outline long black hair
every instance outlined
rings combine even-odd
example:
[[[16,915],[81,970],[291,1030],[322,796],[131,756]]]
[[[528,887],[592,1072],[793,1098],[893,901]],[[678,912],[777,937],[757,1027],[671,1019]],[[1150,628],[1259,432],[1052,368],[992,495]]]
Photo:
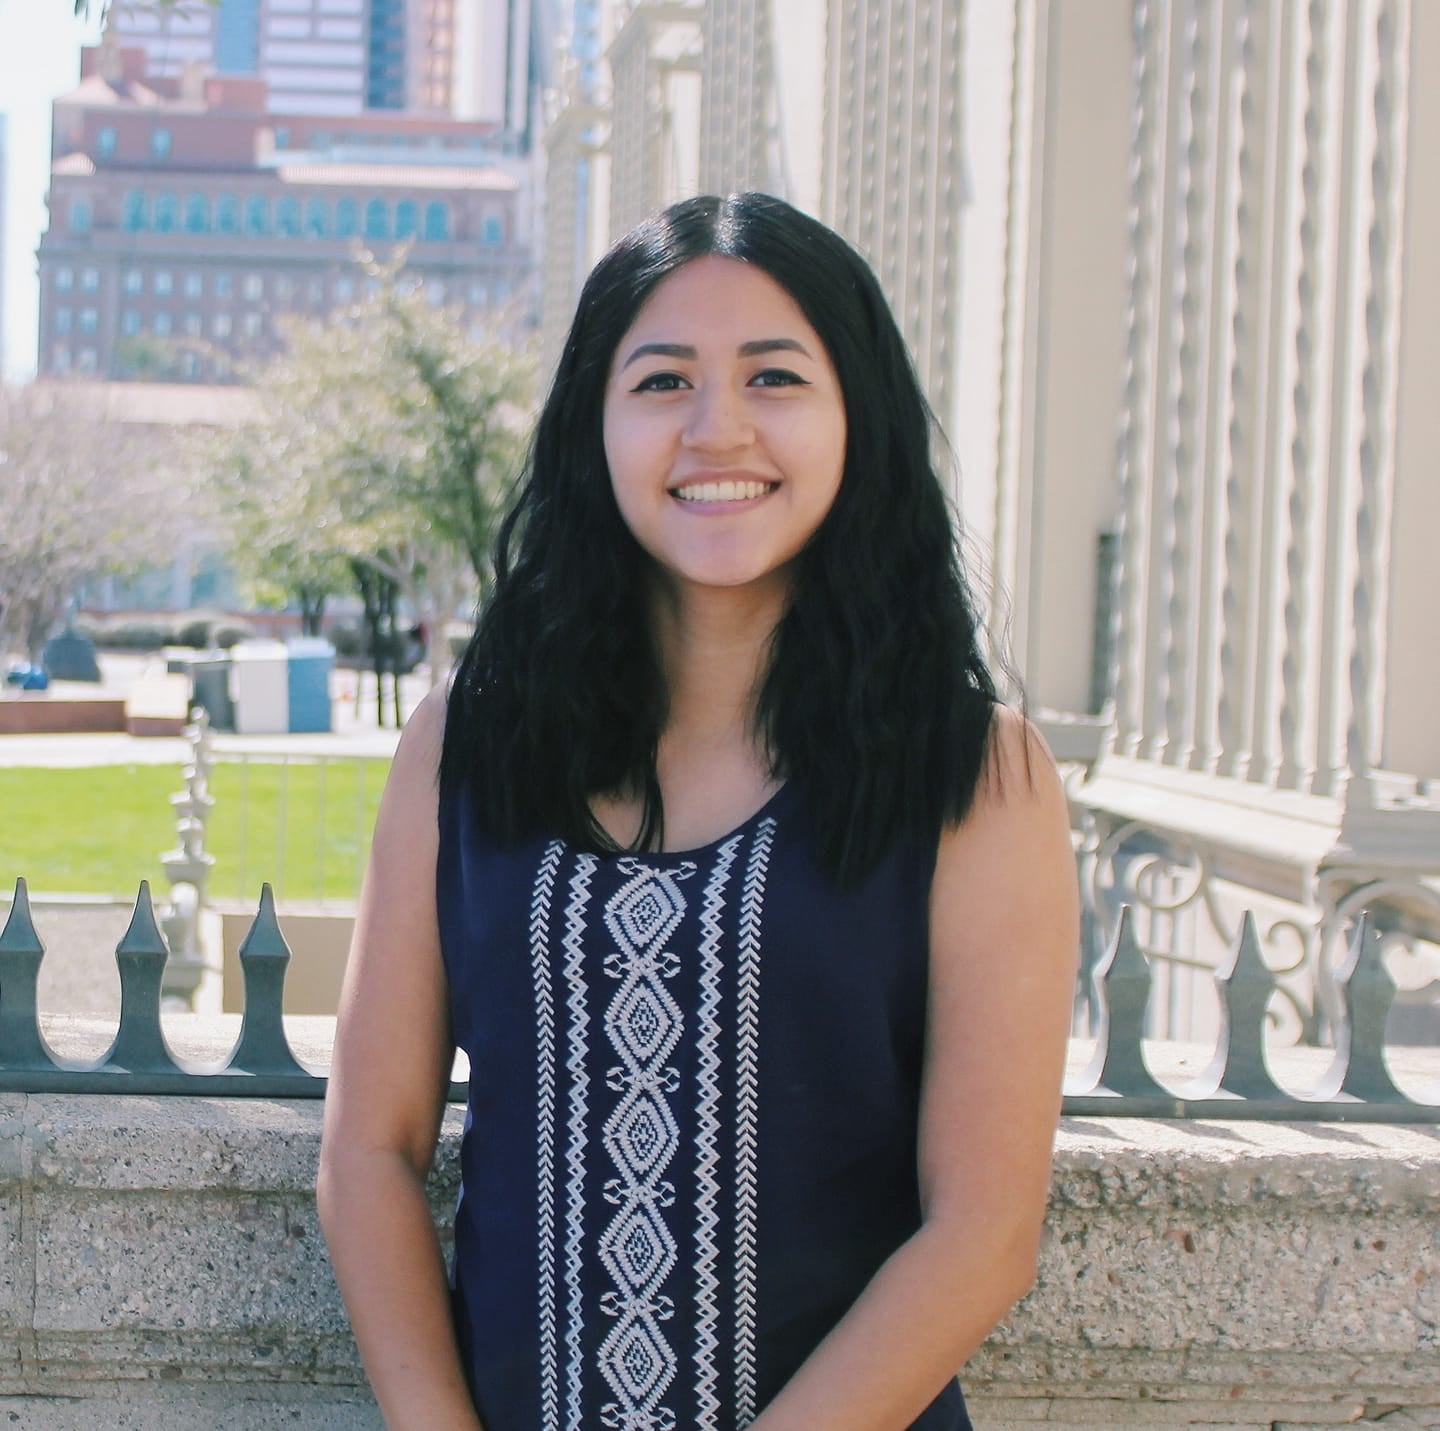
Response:
[[[931,459],[933,420],[895,323],[871,270],[840,236],[777,198],[752,193],[682,200],[620,239],[590,273],[534,434],[529,461],[498,535],[494,576],[450,693],[440,772],[441,791],[467,789],[484,828],[505,844],[544,833],[601,854],[617,850],[590,810],[595,794],[641,793],[645,807],[635,849],[655,849],[664,835],[656,756],[669,705],[651,620],[651,560],[630,534],[614,500],[603,443],[602,404],[614,352],[655,286],[696,257],[723,256],[756,265],[790,294],[824,344],[838,377],[847,417],[847,450],[840,489],[827,516],[794,563],[788,604],[773,636],[755,719],[776,776],[799,788],[815,826],[817,860],[842,885],[859,880],[898,838],[930,836],[970,808],[989,748],[996,690],[981,651],[977,618],[962,572],[946,496]]]

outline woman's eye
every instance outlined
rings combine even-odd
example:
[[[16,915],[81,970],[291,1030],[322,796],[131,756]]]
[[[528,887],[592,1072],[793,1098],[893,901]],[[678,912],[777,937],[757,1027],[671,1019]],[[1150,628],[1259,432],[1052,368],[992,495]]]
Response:
[[[752,386],[766,387],[796,385],[808,385],[807,381],[792,371],[778,368],[764,369],[750,380]]]
[[[658,372],[646,376],[634,387],[633,392],[666,392],[677,391],[688,384],[682,376],[673,372]]]

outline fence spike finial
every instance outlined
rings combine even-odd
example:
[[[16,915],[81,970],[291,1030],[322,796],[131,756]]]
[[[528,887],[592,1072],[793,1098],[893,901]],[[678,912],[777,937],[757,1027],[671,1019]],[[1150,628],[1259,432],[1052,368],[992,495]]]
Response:
[[[161,990],[168,949],[156,921],[148,880],[141,880],[129,927],[115,949],[121,984],[121,1004],[119,1025],[114,1041],[98,1065],[101,1069],[122,1069],[132,1073],[169,1073],[179,1068],[166,1043],[160,1021]]]
[[[1092,974],[1100,1012],[1095,1052],[1090,1064],[1081,1077],[1081,1086],[1072,1091],[1077,1094],[1164,1095],[1167,1091],[1154,1079],[1145,1063],[1142,1044],[1152,976],[1149,964],[1134,935],[1132,911],[1129,906],[1122,906],[1112,943]]]
[[[56,1068],[57,1063],[39,1028],[37,1001],[38,972],[46,950],[33,924],[26,881],[20,877],[16,883],[11,909],[0,937],[0,1058],[7,1068],[30,1071]]]
[[[1265,1055],[1265,1033],[1269,1001],[1278,983],[1264,959],[1254,914],[1247,909],[1226,965],[1216,971],[1215,980],[1221,1006],[1219,1035],[1213,1061],[1201,1081],[1204,1090],[1194,1096],[1205,1097],[1221,1092],[1244,1098],[1270,1098],[1286,1096],[1270,1075]]]
[[[1385,1025],[1398,988],[1385,966],[1380,936],[1367,909],[1359,914],[1344,962],[1335,972],[1335,986],[1342,1013],[1335,1032],[1336,1056],[1323,1085],[1328,1091],[1326,1097],[1347,1096],[1371,1103],[1408,1102],[1407,1096],[1392,1082],[1384,1055]]]
[[[278,923],[271,884],[263,883],[257,914],[238,952],[244,983],[244,1012],[240,1037],[227,1065],[228,1069],[256,1074],[301,1073],[305,1072],[290,1048],[283,1024],[283,998],[285,975],[292,954]]]

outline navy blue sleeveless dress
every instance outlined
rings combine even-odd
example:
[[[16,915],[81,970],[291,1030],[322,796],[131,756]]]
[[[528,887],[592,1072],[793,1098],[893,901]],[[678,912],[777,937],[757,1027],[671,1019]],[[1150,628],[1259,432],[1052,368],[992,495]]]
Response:
[[[927,901],[935,851],[896,850],[853,892],[837,893],[816,868],[802,803],[786,788],[731,835],[692,852],[599,858],[554,840],[501,849],[483,835],[463,794],[442,796],[436,894],[454,1037],[472,1065],[452,1280],[456,1332],[473,1395],[487,1431],[735,1431],[749,1425],[861,1293],[879,1266],[920,1224],[915,1152],[927,985]],[[913,1431],[970,1431],[960,1386],[953,1381],[914,1424]]]

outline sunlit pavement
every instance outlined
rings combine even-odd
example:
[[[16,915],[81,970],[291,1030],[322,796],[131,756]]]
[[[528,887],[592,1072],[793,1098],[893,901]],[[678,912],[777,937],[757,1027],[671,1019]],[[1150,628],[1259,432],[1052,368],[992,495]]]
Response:
[[[388,758],[394,752],[399,732],[377,726],[374,675],[341,668],[330,673],[332,732],[254,735],[215,732],[213,747],[217,754],[233,753],[254,756],[338,756]],[[77,733],[73,734],[0,734],[0,767],[81,767],[116,764],[181,764],[189,748],[180,737],[136,737],[121,733]],[[48,694],[14,698],[34,700],[124,698],[136,679],[165,667],[153,657],[101,654],[101,684],[55,682]],[[401,680],[402,707],[407,717],[430,687],[425,666]]]

